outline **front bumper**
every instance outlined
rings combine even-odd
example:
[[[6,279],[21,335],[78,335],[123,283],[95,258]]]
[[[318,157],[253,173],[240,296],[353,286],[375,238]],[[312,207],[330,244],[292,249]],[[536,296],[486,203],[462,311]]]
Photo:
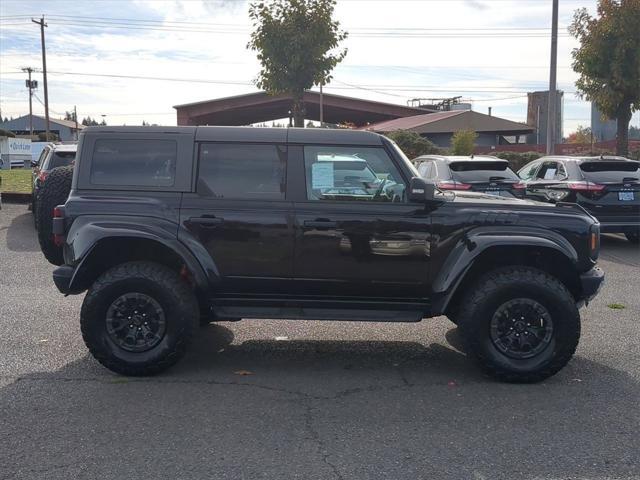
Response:
[[[596,266],[590,270],[580,275],[580,279],[582,290],[582,294],[578,301],[579,305],[585,305],[595,297],[599,292],[604,282],[605,276],[604,271],[600,268]]]

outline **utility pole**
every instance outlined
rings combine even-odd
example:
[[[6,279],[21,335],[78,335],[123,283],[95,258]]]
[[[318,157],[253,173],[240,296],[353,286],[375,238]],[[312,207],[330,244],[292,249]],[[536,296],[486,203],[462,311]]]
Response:
[[[547,135],[547,144],[546,153],[549,155],[554,153],[556,140],[555,136],[556,130],[556,117],[557,95],[557,54],[558,32],[558,18],[559,0],[553,0],[552,15],[552,30],[551,47],[550,70],[550,76],[548,102]]]
[[[31,19],[33,23],[39,24],[41,31],[42,62],[43,64],[43,79],[44,87],[45,119],[46,141],[49,141],[50,129],[49,115],[48,96],[47,71],[46,64],[46,57],[45,38],[44,29],[47,25],[44,19],[44,14],[40,20]]]
[[[323,126],[323,83],[320,83],[320,88],[319,105],[320,125],[321,129]]]
[[[31,79],[31,75],[34,69],[30,67],[26,67],[21,70],[28,73],[28,80],[26,80],[26,85],[29,91],[29,117],[30,133],[30,137],[33,137],[33,123],[32,102],[33,92],[37,87],[37,81]]]
[[[77,141],[79,139],[78,120],[77,113],[77,109],[75,105],[74,106],[74,111],[75,129],[75,137]]]

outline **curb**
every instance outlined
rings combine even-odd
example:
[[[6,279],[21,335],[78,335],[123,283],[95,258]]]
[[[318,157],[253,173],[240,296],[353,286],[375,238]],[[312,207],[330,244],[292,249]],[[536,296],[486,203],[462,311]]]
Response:
[[[26,204],[30,203],[31,199],[31,193],[4,192],[3,191],[0,195],[3,202],[10,203],[22,203]]]

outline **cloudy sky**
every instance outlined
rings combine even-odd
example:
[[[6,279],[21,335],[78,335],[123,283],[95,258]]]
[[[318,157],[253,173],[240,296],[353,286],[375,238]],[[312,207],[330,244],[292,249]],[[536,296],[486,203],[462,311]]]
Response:
[[[139,124],[143,121],[174,126],[176,121],[173,105],[256,91],[253,81],[259,69],[254,53],[246,49],[250,30],[246,0],[1,0],[0,11],[0,106],[3,116],[16,116],[28,113],[28,96],[21,67],[41,68],[39,27],[29,20],[44,14],[48,25],[46,32],[50,108],[53,117],[77,106],[79,116],[105,117],[109,124]],[[349,54],[336,71],[327,92],[404,104],[413,97],[431,98],[459,95],[472,102],[475,110],[482,112],[493,106],[493,114],[517,121],[526,121],[526,91],[547,89],[549,70],[551,0],[338,0],[335,17],[350,34],[345,44]],[[558,85],[564,92],[565,136],[579,125],[589,125],[589,104],[576,98],[570,53],[577,43],[566,31],[574,10],[583,6],[594,12],[596,0],[560,0],[560,23]],[[35,113],[43,111],[42,105],[35,100]],[[640,125],[640,115],[636,114],[631,124]],[[43,99],[42,87],[36,93]],[[40,72],[34,77],[42,83]]]

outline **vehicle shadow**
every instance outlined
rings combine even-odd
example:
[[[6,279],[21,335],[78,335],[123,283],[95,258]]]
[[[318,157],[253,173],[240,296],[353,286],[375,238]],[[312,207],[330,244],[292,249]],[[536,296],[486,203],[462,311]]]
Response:
[[[9,251],[20,252],[32,252],[39,251],[39,246],[36,232],[34,226],[33,216],[30,212],[26,212],[13,218],[7,229],[6,238],[7,247]]]
[[[235,344],[232,330],[214,323],[200,331],[189,354],[170,372],[151,378],[128,378],[110,374],[87,355],[55,371],[30,374],[0,388],[3,434],[0,443],[0,476],[47,471],[41,478],[120,477],[142,468],[148,478],[203,478],[193,467],[211,461],[229,478],[330,478],[316,473],[329,462],[342,478],[632,478],[638,463],[633,447],[640,425],[637,409],[640,393],[638,382],[625,373],[577,356],[561,374],[537,385],[500,384],[481,375],[455,347],[409,341],[250,340]],[[454,328],[446,335],[457,341]],[[121,452],[128,452],[124,467]]]

